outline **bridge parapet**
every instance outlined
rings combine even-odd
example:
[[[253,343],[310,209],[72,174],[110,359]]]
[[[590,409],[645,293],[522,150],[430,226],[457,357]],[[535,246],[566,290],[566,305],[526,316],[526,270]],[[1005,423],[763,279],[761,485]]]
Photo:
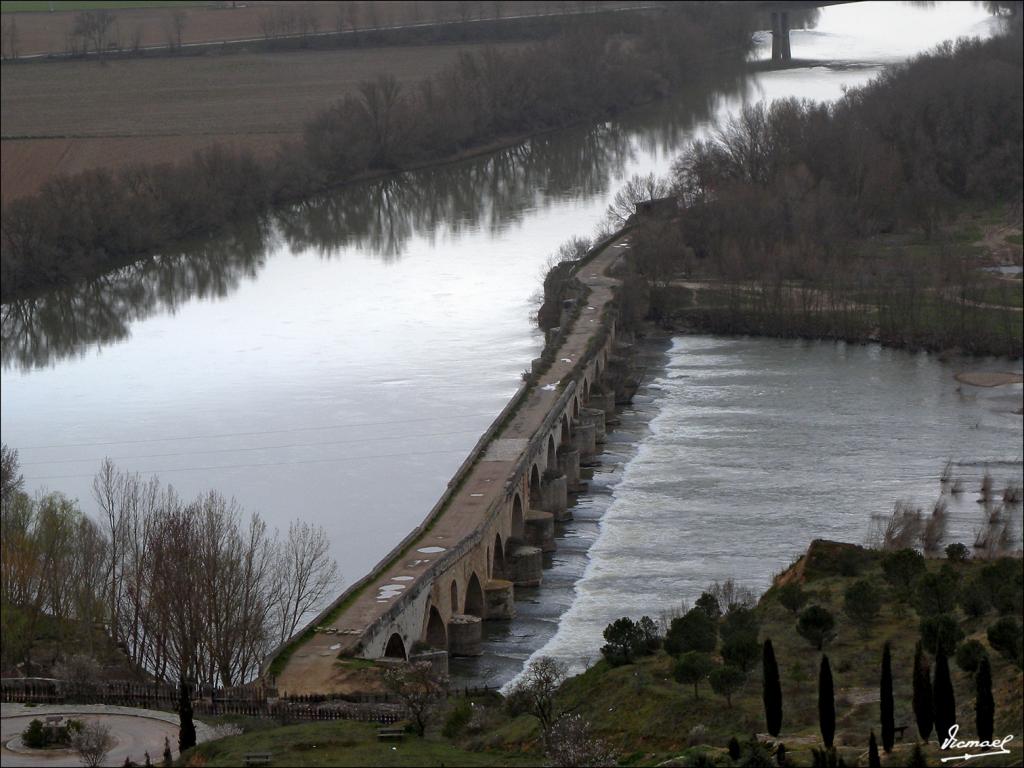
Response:
[[[586,408],[592,390],[605,408],[610,402],[598,385],[614,352],[615,324],[610,309],[618,280],[604,273],[626,245],[626,229],[599,244],[576,268],[576,277],[590,289],[586,302],[577,306],[574,323],[563,322],[553,340],[560,343],[534,370],[531,385],[522,385],[466,458],[425,520],[396,546],[368,575],[351,586],[307,628],[299,641],[273,654],[264,669],[280,689],[292,693],[329,692],[341,685],[335,660],[340,656],[409,658],[426,646],[460,655],[473,654],[481,620],[511,618],[515,585],[538,585],[542,580],[542,551],[554,546],[553,517],[565,515],[567,490],[579,488],[579,457],[594,452],[598,421],[604,428],[605,410]]]

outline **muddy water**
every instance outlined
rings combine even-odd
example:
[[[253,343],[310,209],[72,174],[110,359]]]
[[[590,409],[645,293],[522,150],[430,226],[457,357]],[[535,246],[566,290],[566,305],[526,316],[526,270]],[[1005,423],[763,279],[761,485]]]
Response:
[[[0,436],[19,451],[28,487],[64,492],[92,512],[91,478],[105,456],[128,470],[158,475],[186,497],[216,487],[281,530],[298,516],[324,525],[347,582],[356,579],[422,518],[484,428],[507,400],[543,341],[530,319],[541,272],[551,253],[570,235],[593,232],[620,183],[634,173],[666,172],[681,147],[748,101],[786,97],[832,99],[876,74],[881,66],[960,35],[988,35],[994,26],[981,5],[860,3],[824,9],[815,30],[793,32],[793,55],[813,62],[796,69],[716,79],[670,101],[602,125],[545,136],[478,160],[352,187],[240,225],[226,235],[151,259],[70,289],[3,306],[3,361]],[[520,616],[478,666],[501,667],[501,679],[554,633],[558,617],[577,597],[571,586],[590,564],[585,545],[598,539],[598,525],[640,437],[629,434],[628,413],[565,536],[544,590],[521,603]],[[639,424],[654,414],[660,395],[654,388],[633,409]],[[880,389],[869,407],[886,414],[899,406]],[[882,488],[876,505],[889,504],[890,488]]]

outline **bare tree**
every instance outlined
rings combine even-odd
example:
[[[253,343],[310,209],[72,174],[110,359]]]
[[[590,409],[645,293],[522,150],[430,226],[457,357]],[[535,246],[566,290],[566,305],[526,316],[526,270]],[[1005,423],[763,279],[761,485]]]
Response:
[[[665,178],[659,178],[653,172],[644,176],[634,174],[616,194],[606,213],[607,218],[612,222],[613,226],[620,227],[635,213],[637,204],[641,202],[665,197],[670,193],[671,187],[669,180]]]
[[[282,643],[293,635],[303,617],[320,607],[338,578],[337,563],[329,554],[329,542],[322,527],[311,525],[303,521],[296,521],[290,524],[287,538],[280,547],[277,557],[275,579],[277,586],[274,597],[277,615],[278,641]]]
[[[13,494],[22,491],[24,484],[23,476],[19,470],[19,460],[17,450],[11,449],[4,443],[0,449],[0,503],[6,503]]]
[[[7,56],[13,60],[18,60],[20,53],[20,36],[16,19],[13,15],[8,24],[4,25],[2,33],[2,42],[7,46]]]
[[[393,75],[387,74],[359,84],[359,104],[370,128],[373,151],[371,166],[386,167],[393,163],[395,152],[405,127],[403,117],[404,99],[401,85]]]
[[[758,599],[751,588],[742,586],[730,577],[723,582],[715,582],[708,587],[707,592],[714,596],[723,612],[729,612],[739,608],[748,609],[755,608]]]
[[[551,728],[558,716],[555,710],[555,697],[559,688],[567,675],[567,666],[551,657],[541,656],[530,663],[528,667],[509,689],[506,696],[510,708],[514,711],[528,712],[538,719],[546,739]]]
[[[386,686],[405,706],[414,722],[419,736],[423,736],[429,724],[437,714],[444,699],[448,679],[438,674],[429,662],[414,662],[398,665],[386,671],[384,677]]]
[[[141,51],[143,35],[144,35],[144,24],[135,24],[132,30],[131,43],[131,49],[133,53],[137,54]]]
[[[98,722],[92,721],[87,723],[72,736],[72,747],[78,754],[83,765],[93,768],[103,764],[108,754],[115,744],[115,742],[108,725]]]
[[[84,41],[86,50],[90,44],[99,57],[106,51],[111,32],[117,18],[107,10],[101,9],[87,11],[77,14],[74,19],[72,29],[72,35],[78,37]]]
[[[180,50],[182,46],[184,31],[187,25],[188,15],[182,8],[175,8],[171,12],[164,20],[164,26],[169,50]]]
[[[591,766],[595,767],[614,766],[618,764],[617,756],[607,743],[591,734],[590,724],[577,714],[561,716],[552,726],[546,741],[546,753],[552,765],[562,768],[571,768]]]
[[[62,689],[73,697],[88,694],[99,680],[101,669],[99,664],[95,658],[86,654],[75,654],[55,665],[51,673],[53,677],[61,681]]]

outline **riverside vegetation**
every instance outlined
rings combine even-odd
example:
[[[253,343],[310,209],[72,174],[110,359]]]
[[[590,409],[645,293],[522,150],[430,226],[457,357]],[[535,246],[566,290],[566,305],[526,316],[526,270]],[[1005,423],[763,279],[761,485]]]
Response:
[[[1020,15],[1015,16],[1007,33],[985,41],[959,41],[889,69],[863,88],[851,90],[832,105],[792,100],[749,106],[708,139],[697,141],[675,162],[671,178],[633,185],[610,211],[622,221],[637,199],[658,191],[676,196],[679,212],[641,218],[634,236],[636,308],[640,315],[669,327],[718,332],[873,341],[910,348],[1020,357],[1022,352],[1021,277],[995,273],[1000,266],[1021,265],[1021,216],[1024,119]]]
[[[567,677],[565,667],[551,659],[537,659],[503,699],[495,695],[436,697],[423,737],[410,734],[396,746],[376,742],[374,728],[353,722],[274,727],[267,722],[240,736],[198,746],[184,764],[233,765],[248,751],[271,751],[281,764],[394,765],[511,765],[547,763],[557,765],[740,765],[868,765],[871,742],[889,765],[910,765],[919,749],[926,764],[938,763],[940,732],[949,731],[943,717],[953,716],[962,739],[1020,733],[1022,688],[1021,621],[1024,579],[1018,558],[970,559],[963,545],[951,544],[945,557],[926,559],[913,549],[869,549],[818,540],[759,599],[731,581],[713,585],[693,604],[656,620],[624,618],[607,627],[603,658],[577,677]],[[1010,755],[995,755],[979,762],[983,765],[1019,765],[1022,745],[1010,741]],[[820,689],[824,669],[833,680],[831,698]]]
[[[7,299],[114,267],[182,240],[216,230],[233,220],[260,215],[272,205],[299,199],[348,180],[456,157],[522,136],[601,117],[662,96],[698,75],[713,62],[715,67],[741,62],[750,45],[748,15],[738,7],[677,4],[652,14],[623,14],[611,20],[600,15],[582,20],[563,35],[508,51],[491,50],[461,57],[455,65],[410,87],[385,76],[362,84],[357,95],[348,96],[307,122],[301,141],[282,145],[274,161],[264,163],[251,154],[216,147],[198,152],[188,164],[135,166],[116,173],[99,170],[51,180],[38,194],[8,202],[1,215],[3,299]]]
[[[81,513],[77,502],[55,492],[34,497],[25,494],[16,451],[2,447],[2,492],[0,498],[0,526],[2,665],[5,677],[51,675],[84,683],[96,682],[104,673],[144,680],[155,679],[175,683],[184,678],[201,685],[230,687],[252,681],[269,649],[290,637],[305,617],[319,607],[337,583],[337,569],[322,528],[303,522],[293,523],[284,537],[270,531],[256,513],[246,519],[237,504],[212,491],[186,503],[167,485],[119,471],[106,460],[92,485],[100,514],[99,522]]]

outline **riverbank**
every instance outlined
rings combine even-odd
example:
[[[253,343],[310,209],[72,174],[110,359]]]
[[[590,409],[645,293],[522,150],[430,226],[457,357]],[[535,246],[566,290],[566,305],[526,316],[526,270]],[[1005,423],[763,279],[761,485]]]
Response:
[[[796,630],[798,613],[814,605],[834,617],[834,631],[824,646],[833,670],[837,753],[850,765],[866,764],[869,732],[881,739],[879,674],[884,643],[890,644],[897,736],[889,761],[904,765],[919,740],[911,702],[914,652],[925,610],[916,598],[901,591],[885,565],[893,555],[852,545],[819,540],[778,577],[743,620],[753,624],[759,641],[772,640],[782,691],[782,727],[776,739],[766,733],[762,698],[760,646],[730,699],[709,689],[706,678],[697,680],[697,687],[673,680],[675,659],[663,650],[618,667],[603,660],[562,684],[554,698],[554,713],[573,713],[589,724],[592,736],[608,743],[620,763],[639,765],[687,764],[701,755],[724,763],[733,737],[744,752],[755,748],[771,754],[782,743],[792,764],[811,764],[811,750],[821,746],[816,700],[819,651]],[[374,746],[374,729],[360,725],[344,726],[346,750],[357,750],[363,765],[430,764],[434,759],[460,765],[536,764],[545,757],[540,730],[533,716],[509,711],[500,697],[471,696],[470,718],[459,714],[463,698],[454,694],[436,710],[425,738],[407,734],[391,753]],[[1001,610],[986,602],[1005,572],[1019,572],[1020,559],[984,560],[933,559],[920,562],[919,580],[939,576],[953,580],[958,590],[981,587],[982,604],[969,615],[953,601],[943,609],[959,630],[961,645],[974,641],[991,664],[995,735],[1015,733],[1020,723],[1023,678],[1018,661],[1006,655],[998,635],[987,630],[999,623]],[[342,764],[357,752],[340,752],[324,724],[268,729],[197,747],[195,751],[210,766],[234,764],[244,751],[273,751],[275,760],[297,765]],[[960,734],[975,734],[973,669],[965,652],[962,663],[949,661]],[[870,583],[878,609],[867,617],[847,608],[851,586]],[[978,759],[981,766],[1019,765],[1022,745],[1009,741],[1010,753]],[[933,731],[923,750],[929,763],[952,753],[940,749]],[[1020,584],[1008,595],[1010,615],[1019,614]],[[746,611],[742,602],[722,611],[729,616]],[[712,665],[722,665],[723,650],[711,652]],[[926,643],[925,657],[931,663],[937,649]],[[718,623],[724,635],[729,618]],[[749,744],[752,733],[759,746]]]
[[[420,643],[447,648],[445,623],[460,613],[455,597],[443,604],[444,616],[438,611],[441,577],[456,580],[468,568],[480,594],[475,611],[477,630],[483,618],[508,618],[515,584],[536,587],[540,582],[541,548],[530,549],[536,568],[526,576],[518,572],[526,541],[539,545],[528,515],[537,515],[553,529],[555,513],[564,510],[570,471],[577,473],[583,449],[569,438],[568,411],[575,410],[576,430],[588,425],[579,408],[590,401],[591,387],[607,386],[612,402],[629,383],[608,371],[615,338],[613,298],[618,281],[606,274],[628,249],[626,229],[595,245],[587,254],[572,265],[579,296],[572,309],[564,309],[559,330],[550,334],[541,356],[535,359],[522,385],[470,452],[427,517],[363,578],[353,584],[314,619],[301,634],[273,650],[263,661],[263,676],[289,695],[349,692],[349,675],[336,661],[352,657],[409,656]],[[542,487],[548,488],[552,480],[547,474],[560,477],[561,509],[542,501]],[[544,487],[537,470],[538,450],[546,457]],[[556,456],[554,438],[543,439],[553,429],[559,432],[562,453]],[[593,452],[597,428],[591,425],[589,454]],[[576,470],[560,464],[574,454]],[[430,616],[430,628],[422,628],[424,611]],[[397,635],[401,651],[392,650],[391,640]],[[603,427],[605,414],[597,410]],[[467,595],[465,613],[471,611]]]
[[[492,50],[460,60],[437,75],[405,88],[394,79],[382,76],[359,84],[357,92],[305,122],[301,140],[282,146],[270,163],[248,153],[216,147],[198,152],[190,162],[173,166],[140,166],[121,172],[91,171],[46,186],[36,195],[11,201],[3,210],[3,296],[6,300],[97,273],[184,240],[220,230],[227,222],[262,215],[272,206],[305,199],[348,181],[455,160],[549,130],[601,119],[628,108],[653,101],[711,68],[742,63],[745,47],[721,47],[746,36],[745,15],[730,8],[709,15],[678,7],[611,21],[599,15],[560,37],[505,52]],[[691,37],[697,42],[683,50],[655,45],[666,36]],[[525,105],[518,96],[525,87],[538,95]],[[482,109],[475,93],[490,93]]]
[[[651,289],[651,313],[658,327],[684,333],[738,335],[841,341],[857,344],[875,343],[911,352],[928,351],[949,359],[960,355],[1018,360],[1024,355],[1024,323],[1021,316],[1024,291],[1020,270],[1024,255],[1016,241],[1021,229],[1020,219],[1008,212],[987,210],[979,213],[966,213],[925,240],[910,232],[854,242],[853,250],[871,254],[877,270],[909,269],[917,273],[915,297],[900,297],[897,286],[865,276],[856,286],[838,287],[835,274],[819,279],[782,281],[776,277],[735,281],[723,280],[717,270],[704,270],[698,265]],[[954,260],[959,283],[949,284],[945,274]],[[992,229],[1009,233],[994,243],[988,234]]]

